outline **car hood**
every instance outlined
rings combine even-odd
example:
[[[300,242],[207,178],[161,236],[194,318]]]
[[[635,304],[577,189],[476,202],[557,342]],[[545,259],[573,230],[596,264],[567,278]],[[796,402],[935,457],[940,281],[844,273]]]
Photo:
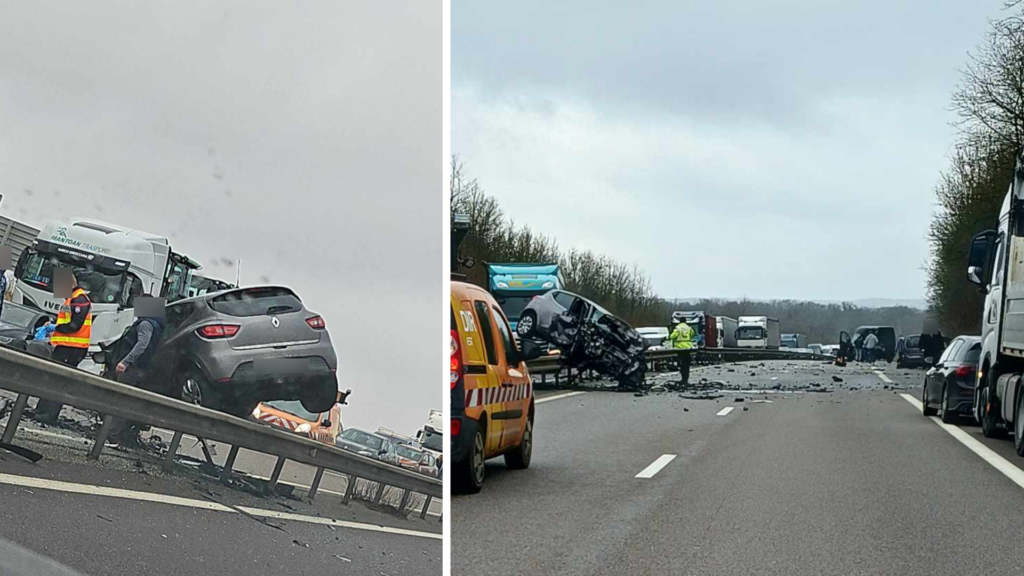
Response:
[[[354,452],[366,452],[372,454],[376,454],[376,450],[365,445],[343,438],[339,436],[336,442],[337,447]]]

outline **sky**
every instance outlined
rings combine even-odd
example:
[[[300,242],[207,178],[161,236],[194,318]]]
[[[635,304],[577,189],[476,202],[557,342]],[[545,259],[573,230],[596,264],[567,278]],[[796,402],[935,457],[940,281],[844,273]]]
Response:
[[[202,2],[0,2],[0,214],[40,227],[50,219],[82,215],[169,236],[173,248],[205,265],[201,273],[233,282],[239,259],[242,285],[265,283],[290,285],[309,308],[323,315],[338,355],[340,387],[354,390],[343,412],[344,425],[374,429],[381,425],[409,435],[424,425],[430,410],[442,408],[443,392],[437,377],[443,353],[436,337],[445,318],[437,311],[443,284],[442,232],[446,223],[442,206],[442,12],[438,2],[268,2],[211,0]]]
[[[452,0],[451,150],[511,219],[557,239],[559,246],[592,250],[642,267],[662,297],[776,298],[850,300],[869,298],[919,299],[926,297],[927,230],[935,208],[934,189],[955,142],[950,100],[970,51],[982,41],[990,19],[1000,16],[1003,0],[772,1],[752,2],[746,0],[610,2],[585,1],[492,3]]]

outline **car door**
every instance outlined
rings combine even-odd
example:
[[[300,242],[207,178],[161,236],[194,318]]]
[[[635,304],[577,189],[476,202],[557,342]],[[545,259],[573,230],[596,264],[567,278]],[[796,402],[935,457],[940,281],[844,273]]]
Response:
[[[494,413],[502,411],[498,400],[500,385],[506,376],[503,365],[503,353],[498,350],[489,304],[482,300],[475,299],[472,303],[472,308],[480,335],[483,339],[487,360],[487,378],[477,380],[478,384],[473,404],[482,406],[484,412],[487,416],[487,422],[480,422],[486,426],[485,449],[485,459],[500,451],[501,439],[505,424],[504,420],[495,418]]]
[[[926,392],[929,403],[934,403],[941,402],[941,389],[946,377],[951,370],[950,366],[954,364],[953,359],[963,342],[960,338],[956,338],[942,354],[935,366],[930,369],[927,374]]]
[[[498,375],[501,379],[501,395],[502,411],[495,413],[494,418],[504,420],[505,426],[501,442],[502,449],[519,445],[525,425],[524,399],[529,387],[527,372],[521,361],[516,347],[511,337],[511,329],[507,320],[500,308],[493,306],[490,311],[499,337],[500,354],[504,354],[503,371]]]

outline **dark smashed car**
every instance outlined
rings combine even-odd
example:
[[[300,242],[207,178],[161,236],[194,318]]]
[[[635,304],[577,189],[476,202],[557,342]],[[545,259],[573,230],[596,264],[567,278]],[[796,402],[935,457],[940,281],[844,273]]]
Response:
[[[622,388],[638,389],[644,381],[646,368],[644,352],[648,345],[644,338],[628,324],[594,302],[575,294],[560,290],[555,290],[533,299],[523,310],[516,328],[519,338],[544,341],[559,349],[564,364],[581,370],[592,369],[617,381]]]

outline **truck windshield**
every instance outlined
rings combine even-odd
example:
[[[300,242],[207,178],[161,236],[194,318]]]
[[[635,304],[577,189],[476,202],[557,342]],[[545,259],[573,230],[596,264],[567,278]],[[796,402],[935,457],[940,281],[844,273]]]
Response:
[[[91,301],[95,303],[114,303],[118,301],[122,293],[125,277],[124,271],[106,270],[93,265],[85,264],[76,259],[58,255],[32,251],[25,260],[18,280],[41,290],[52,293],[53,271],[54,266],[64,266],[72,268],[80,286],[87,292]]]
[[[424,429],[424,433],[422,439],[422,443],[426,448],[438,452],[443,452],[443,435],[439,433],[435,432],[430,429]]]
[[[523,310],[529,303],[534,298],[535,294],[528,295],[495,297],[508,319],[514,321],[520,317]]]
[[[754,339],[764,339],[764,328],[759,326],[746,326],[738,329],[737,334],[737,339],[745,340]]]

